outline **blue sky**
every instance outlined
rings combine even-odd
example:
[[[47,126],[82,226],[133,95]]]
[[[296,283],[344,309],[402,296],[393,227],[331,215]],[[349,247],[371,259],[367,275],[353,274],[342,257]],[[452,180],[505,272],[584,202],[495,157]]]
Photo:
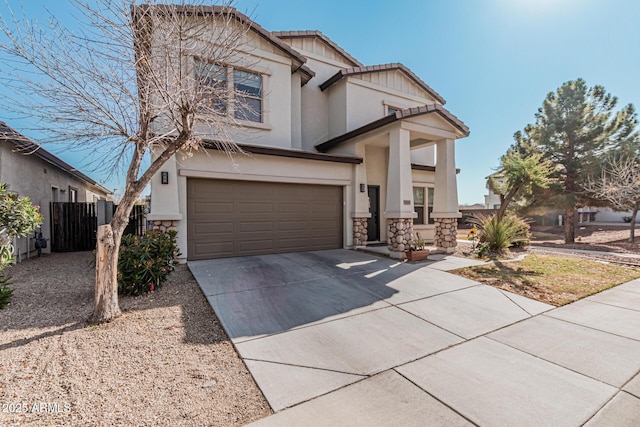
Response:
[[[470,127],[471,135],[457,143],[457,166],[462,169],[458,179],[460,204],[482,203],[486,191],[484,178],[494,170],[501,156],[512,142],[512,134],[534,120],[534,115],[547,94],[566,81],[582,77],[590,86],[599,84],[618,97],[620,107],[628,103],[640,106],[640,2],[633,0],[445,0],[349,1],[239,0],[235,6],[268,30],[320,30],[352,55],[367,65],[402,61],[447,100],[446,107]],[[29,13],[45,16],[41,7],[45,4],[59,16],[67,15],[69,7],[65,1],[25,0]],[[83,169],[82,154],[65,152],[63,147],[46,147],[70,163]],[[109,188],[122,187],[118,179],[104,183]],[[6,113],[0,109],[0,119],[6,120]],[[96,179],[101,180],[100,174],[88,172]],[[11,5],[20,4],[14,0],[8,0]]]

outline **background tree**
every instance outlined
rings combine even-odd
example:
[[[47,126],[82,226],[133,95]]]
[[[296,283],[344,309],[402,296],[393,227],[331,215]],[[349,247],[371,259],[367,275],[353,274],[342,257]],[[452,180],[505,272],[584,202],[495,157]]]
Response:
[[[13,239],[16,237],[25,236],[36,229],[42,222],[42,217],[37,206],[33,206],[29,198],[25,197],[19,197],[17,194],[9,192],[7,184],[0,184],[0,309],[8,304],[13,292],[8,286],[10,278],[6,276],[4,270],[13,262],[14,254]]]
[[[584,80],[578,79],[565,83],[554,92],[549,93],[535,116],[535,123],[526,126],[523,133],[516,134],[518,138],[544,154],[544,158],[550,160],[555,166],[549,191],[556,206],[564,209],[564,235],[566,243],[573,243],[575,238],[575,213],[576,207],[587,202],[583,186],[589,175],[597,168],[604,153],[611,148],[627,144],[638,137],[635,131],[637,121],[634,107],[631,103],[616,113],[617,98],[606,92],[603,86],[588,88]]]
[[[23,115],[36,117],[48,141],[63,141],[83,150],[110,170],[120,170],[126,174],[126,187],[109,227],[100,230],[97,250],[94,322],[109,321],[120,314],[117,296],[117,265],[120,242],[132,207],[153,176],[167,160],[178,153],[188,154],[203,147],[203,138],[208,136],[221,148],[231,152],[238,150],[227,130],[239,125],[225,107],[229,102],[242,103],[242,96],[235,97],[220,74],[218,64],[233,65],[244,55],[236,55],[244,45],[250,21],[228,5],[217,7],[181,3],[177,5],[145,0],[142,6],[133,1],[91,0],[72,0],[76,7],[80,26],[76,29],[66,28],[52,16],[46,28],[11,12],[0,23],[0,52],[5,65],[0,81],[13,91],[11,99],[2,99],[3,106]]]
[[[498,221],[502,219],[510,203],[515,200],[520,199],[525,199],[529,196],[537,189],[547,188],[550,181],[550,177],[553,172],[553,165],[549,160],[543,159],[543,153],[525,153],[517,149],[517,147],[511,147],[506,154],[501,157],[501,164],[500,169],[489,177],[488,182],[489,189],[500,196],[501,204],[497,214]]]
[[[584,186],[585,191],[597,199],[606,201],[615,209],[621,211],[632,211],[630,227],[630,235],[629,240],[632,244],[635,240],[635,228],[637,215],[640,208],[640,163],[636,158],[630,157],[622,157],[617,159],[613,156],[607,162],[603,169],[600,177],[596,179],[589,179]]]

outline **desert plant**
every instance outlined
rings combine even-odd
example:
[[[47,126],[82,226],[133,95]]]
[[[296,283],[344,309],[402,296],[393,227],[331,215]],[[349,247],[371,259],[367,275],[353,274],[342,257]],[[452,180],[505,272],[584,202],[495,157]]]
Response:
[[[0,183],[0,309],[8,305],[13,294],[13,290],[8,287],[10,277],[5,275],[4,270],[13,263],[14,255],[14,250],[12,242],[14,237],[23,236],[36,229],[42,222],[42,216],[39,212],[39,207],[32,205],[30,199],[26,197],[20,197],[15,193],[10,192],[7,184]]]
[[[424,250],[425,248],[425,243],[419,233],[416,233],[416,239],[414,243],[409,247],[408,251],[415,251]]]
[[[504,255],[510,247],[521,247],[529,244],[530,238],[529,225],[527,221],[513,214],[506,214],[501,218],[497,215],[482,215],[472,218],[473,225],[478,228],[478,232],[480,244],[478,245],[477,252],[479,256],[489,255],[490,256],[497,256]]]
[[[2,275],[0,278],[0,309],[4,308],[9,304],[14,291],[8,287],[9,278]]]
[[[165,233],[157,231],[151,231],[142,236],[127,235],[122,237],[118,263],[118,290],[120,294],[136,296],[145,294],[158,288],[175,268],[175,261],[179,253],[177,247],[175,231],[169,231]]]

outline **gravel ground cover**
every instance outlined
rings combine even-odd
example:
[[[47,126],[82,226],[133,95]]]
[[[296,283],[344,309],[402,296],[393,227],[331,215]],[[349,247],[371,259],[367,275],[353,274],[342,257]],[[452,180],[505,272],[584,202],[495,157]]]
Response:
[[[9,269],[15,290],[11,305],[0,311],[0,425],[143,426],[227,426],[242,425],[271,414],[270,408],[222,329],[219,322],[186,266],[179,266],[162,288],[141,298],[121,297],[122,316],[110,323],[93,327],[84,322],[92,312],[94,271],[90,268],[91,252],[48,255],[28,260]]]

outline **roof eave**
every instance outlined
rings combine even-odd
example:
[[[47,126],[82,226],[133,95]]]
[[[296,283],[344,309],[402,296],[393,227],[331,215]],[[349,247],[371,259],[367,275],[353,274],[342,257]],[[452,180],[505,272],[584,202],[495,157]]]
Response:
[[[321,152],[326,152],[343,143],[358,136],[362,135],[397,121],[427,114],[436,113],[457,129],[463,137],[467,137],[470,133],[469,128],[441,105],[439,104],[431,104],[397,111],[393,114],[383,117],[358,128],[324,142],[315,146],[316,149]]]

